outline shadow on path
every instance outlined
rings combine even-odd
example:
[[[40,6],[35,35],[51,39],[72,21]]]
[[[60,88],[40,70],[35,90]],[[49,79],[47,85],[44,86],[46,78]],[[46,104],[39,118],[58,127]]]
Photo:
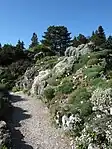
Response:
[[[20,97],[22,96],[12,94],[11,97],[11,99],[13,103],[25,100],[27,99]]]
[[[25,138],[24,137],[23,134],[19,131],[19,127],[21,127],[21,126],[20,122],[26,119],[32,118],[31,117],[31,115],[25,113],[28,111],[22,109],[19,107],[12,107],[12,112],[9,113],[11,113],[9,117],[8,115],[8,120],[7,118],[9,128],[11,132],[12,142],[12,149],[33,149],[33,147],[27,144],[26,145],[26,141],[25,143],[23,139]],[[12,99],[12,103],[18,102],[26,99],[20,97],[20,96],[11,95]]]

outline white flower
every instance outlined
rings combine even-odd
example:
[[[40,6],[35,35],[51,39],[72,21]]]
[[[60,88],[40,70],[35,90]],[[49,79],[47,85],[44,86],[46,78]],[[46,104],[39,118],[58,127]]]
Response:
[[[82,104],[83,104],[83,101],[79,102]]]
[[[87,69],[87,66],[85,64],[85,69]]]
[[[97,109],[97,107],[95,106],[91,108],[93,109],[91,110],[96,111]]]
[[[100,117],[102,116],[97,114],[96,117],[98,118],[102,118]]]

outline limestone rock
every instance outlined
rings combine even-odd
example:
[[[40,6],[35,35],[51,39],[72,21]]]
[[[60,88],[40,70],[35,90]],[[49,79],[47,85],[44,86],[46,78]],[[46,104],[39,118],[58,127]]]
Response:
[[[56,75],[54,76],[59,77],[63,75],[63,74],[67,74],[67,73],[71,72],[71,71],[73,67],[73,65],[76,60],[74,57],[75,56],[72,56],[68,57],[64,57],[64,59],[55,65],[52,71],[52,75]]]
[[[51,75],[51,70],[47,70],[43,71],[40,71],[38,77],[37,75],[34,79],[34,82],[33,82],[31,90],[31,94],[35,94],[42,95],[45,87],[46,85],[46,81]]]
[[[89,53],[95,48],[93,43],[91,41],[90,43],[84,44],[79,45],[77,48],[72,46],[67,48],[65,52],[65,56],[74,56],[78,59],[80,55],[83,55]]]
[[[24,75],[23,77],[22,75],[21,79],[20,77],[16,84],[17,89],[18,88],[25,89],[30,89],[32,85],[34,79],[35,78],[33,77],[38,75],[38,70],[36,66],[34,66],[32,67],[27,69]]]

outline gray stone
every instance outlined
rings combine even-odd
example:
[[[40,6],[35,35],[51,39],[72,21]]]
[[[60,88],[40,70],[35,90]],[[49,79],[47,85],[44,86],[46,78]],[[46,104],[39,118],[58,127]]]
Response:
[[[76,60],[74,57],[75,56],[71,56],[69,57],[64,57],[64,59],[55,65],[52,71],[52,75],[57,76],[55,77],[60,77],[64,75],[65,74],[70,73],[72,71],[73,65]]]
[[[90,42],[86,44],[82,44],[77,47],[77,48],[72,46],[68,47],[65,52],[65,56],[74,56],[77,60],[81,54],[82,55],[89,53],[95,48],[93,43],[91,42]]]
[[[37,76],[39,72],[38,71],[37,67],[35,66],[32,67],[27,69],[24,75],[23,77],[22,75],[21,79],[20,77],[16,84],[16,87],[22,89],[30,89],[31,87],[35,76]]]
[[[44,57],[44,53],[42,52],[40,52],[36,54],[35,53],[34,60],[40,59]]]
[[[46,81],[51,75],[51,70],[47,70],[43,71],[40,71],[38,76],[35,77],[33,82],[31,90],[31,94],[35,94],[42,95],[45,87],[46,87]]]

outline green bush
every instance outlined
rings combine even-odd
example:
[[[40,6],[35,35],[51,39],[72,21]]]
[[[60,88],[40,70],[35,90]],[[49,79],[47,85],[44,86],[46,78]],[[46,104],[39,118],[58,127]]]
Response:
[[[62,83],[58,86],[56,91],[59,93],[65,94],[69,94],[70,93],[73,91],[73,84],[72,80],[68,78],[64,78],[61,82]]]
[[[36,61],[36,65],[40,71],[41,70],[52,69],[56,64],[58,60],[58,58],[59,57],[55,56],[50,57],[52,56],[47,56],[43,58],[44,59],[38,60]]]
[[[112,88],[112,79],[108,80],[108,81],[101,78],[97,78],[93,79],[90,81],[91,87],[92,85],[94,90],[98,88],[107,89],[108,88]]]
[[[55,96],[54,93],[55,95],[55,90],[51,87],[47,87],[44,91],[44,95],[47,100],[47,102],[51,101],[54,97]]]
[[[90,55],[86,54],[82,56],[81,55],[77,63],[75,63],[73,67],[73,71],[74,73],[85,65],[86,65],[88,61],[90,58],[88,56]]]
[[[100,59],[101,57],[101,59],[106,57],[109,52],[110,54],[110,50],[103,50],[99,51],[90,53],[90,57],[93,58],[95,58]]]
[[[48,79],[47,82],[50,86],[57,86],[60,82],[60,80],[55,78],[56,77],[52,77]]]
[[[91,93],[86,90],[88,89],[84,88],[80,88],[76,89],[70,96],[69,99],[69,104],[71,104],[71,111],[74,112],[72,111],[76,112],[79,111],[82,116],[89,116],[87,115],[91,114],[92,110],[92,106],[89,100],[90,96],[91,98]]]
[[[96,58],[92,58],[94,59],[90,59],[87,63],[87,65],[94,65],[98,63],[100,61]]]
[[[83,64],[83,65],[87,64],[88,60],[90,59],[89,54],[85,54],[85,55],[80,56],[79,63]]]
[[[52,56],[56,54],[51,50],[51,49],[44,45],[40,44],[34,47],[29,49],[29,51],[37,53],[42,52],[46,55],[44,56]]]
[[[27,60],[20,60],[16,62],[14,62],[5,68],[2,68],[0,75],[0,83],[5,84],[6,87],[10,90],[12,89],[15,83],[17,78],[23,75],[27,68],[31,65],[31,61]]]
[[[101,71],[103,71],[103,67],[99,65],[94,65],[94,66],[90,68],[84,69],[84,74],[90,79],[92,79],[98,77]]]
[[[11,97],[8,91],[5,87],[5,86],[1,84],[0,87],[0,116],[4,115],[6,109],[8,108],[9,102],[11,98]]]

